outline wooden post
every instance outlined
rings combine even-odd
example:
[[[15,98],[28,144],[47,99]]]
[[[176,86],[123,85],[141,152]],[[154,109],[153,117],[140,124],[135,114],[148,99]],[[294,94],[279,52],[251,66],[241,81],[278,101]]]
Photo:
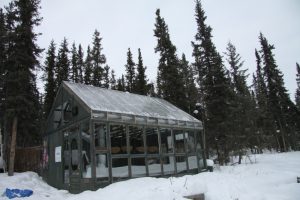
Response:
[[[11,144],[10,148],[10,152],[9,167],[8,174],[9,176],[13,176],[14,172],[14,165],[15,155],[16,143],[17,127],[17,123],[18,119],[16,115],[13,119],[12,132]]]

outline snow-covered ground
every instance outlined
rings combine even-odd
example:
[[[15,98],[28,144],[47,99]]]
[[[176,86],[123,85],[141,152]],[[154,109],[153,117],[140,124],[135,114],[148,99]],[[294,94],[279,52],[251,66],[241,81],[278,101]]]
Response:
[[[220,167],[210,174],[210,172],[193,175],[189,175],[177,178],[140,178],[122,182],[116,183],[94,192],[87,191],[77,195],[70,194],[66,191],[58,190],[49,186],[39,177],[34,173],[29,172],[16,174],[12,177],[9,177],[5,174],[0,174],[0,194],[8,188],[33,189],[34,192],[32,196],[25,199],[32,200],[97,200],[128,200],[152,200],[185,199],[184,196],[200,193],[205,193],[205,200],[300,200],[300,183],[296,183],[296,177],[300,175],[300,152],[292,152],[288,153],[265,154],[253,156],[250,159],[257,162],[250,164],[249,159],[245,159],[242,165]],[[0,200],[8,198],[0,196]]]

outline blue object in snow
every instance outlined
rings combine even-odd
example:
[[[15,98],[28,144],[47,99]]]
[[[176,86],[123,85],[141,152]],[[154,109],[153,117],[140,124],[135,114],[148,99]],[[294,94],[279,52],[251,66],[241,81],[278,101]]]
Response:
[[[28,189],[23,190],[17,189],[10,189],[6,188],[5,195],[10,199],[12,199],[18,197],[28,197],[32,195],[33,193],[33,191]]]

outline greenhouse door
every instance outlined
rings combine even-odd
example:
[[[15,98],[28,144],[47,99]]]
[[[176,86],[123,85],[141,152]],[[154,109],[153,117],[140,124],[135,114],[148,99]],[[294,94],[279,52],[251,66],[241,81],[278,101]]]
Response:
[[[80,147],[79,132],[79,128],[77,127],[72,128],[74,129],[70,129],[69,135],[70,153],[70,168],[69,183],[70,183],[69,187],[69,191],[72,193],[79,193],[80,191],[80,184],[81,180],[80,165],[81,162],[80,157]]]

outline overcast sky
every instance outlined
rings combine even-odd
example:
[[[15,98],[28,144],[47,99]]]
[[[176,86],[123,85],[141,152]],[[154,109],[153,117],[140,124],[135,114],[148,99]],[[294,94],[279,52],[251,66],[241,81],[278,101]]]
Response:
[[[42,8],[40,12],[43,19],[42,24],[36,29],[43,34],[37,39],[40,47],[47,49],[52,38],[59,45],[65,36],[71,45],[74,40],[78,46],[80,42],[85,49],[92,41],[92,36],[95,29],[99,31],[102,38],[103,52],[106,56],[108,65],[116,71],[117,76],[121,75],[125,70],[127,48],[131,48],[135,61],[137,61],[137,49],[141,47],[144,63],[147,67],[147,73],[150,80],[155,81],[158,62],[158,56],[153,52],[156,44],[156,39],[153,32],[155,20],[155,12],[157,8],[161,8],[161,15],[167,23],[173,44],[177,47],[177,55],[185,53],[189,61],[193,62],[191,42],[196,34],[196,26],[194,14],[194,0],[93,0],[41,0]],[[285,82],[293,100],[296,87],[296,62],[300,62],[300,0],[295,0],[209,0],[201,0],[207,16],[207,24],[213,28],[213,41],[220,53],[225,52],[228,40],[234,44],[245,62],[244,67],[249,69],[251,75],[256,69],[254,52],[255,48],[260,48],[258,40],[259,31],[263,33],[271,44],[275,45],[275,58],[280,69],[284,75]],[[10,0],[1,0],[0,5],[7,4]]]

